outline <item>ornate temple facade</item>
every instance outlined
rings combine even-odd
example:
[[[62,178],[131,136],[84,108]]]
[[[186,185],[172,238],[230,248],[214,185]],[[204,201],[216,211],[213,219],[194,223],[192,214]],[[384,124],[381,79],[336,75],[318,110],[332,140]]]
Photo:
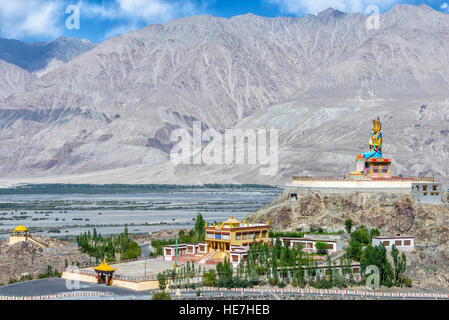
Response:
[[[231,217],[219,224],[205,225],[205,241],[200,243],[192,244],[169,245],[164,247],[164,260],[173,261],[177,259],[181,261],[188,261],[209,264],[215,264],[223,260],[226,256],[231,262],[235,266],[246,259],[246,254],[250,245],[254,243],[268,243],[268,239],[269,221],[265,224],[251,224],[245,221],[240,221]]]

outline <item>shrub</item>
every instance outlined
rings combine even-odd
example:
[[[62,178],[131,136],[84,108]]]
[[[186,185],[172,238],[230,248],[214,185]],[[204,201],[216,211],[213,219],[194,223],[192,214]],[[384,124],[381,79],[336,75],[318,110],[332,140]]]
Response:
[[[135,242],[134,241],[130,241],[126,250],[121,256],[120,260],[125,260],[134,259],[138,258],[141,254],[141,249],[139,245]]]
[[[215,270],[211,270],[208,272],[204,272],[203,275],[203,285],[206,286],[212,287],[216,286],[217,283],[216,274]]]
[[[164,291],[159,291],[161,292],[154,293],[152,299],[153,300],[171,300],[171,298],[170,294],[169,294]]]
[[[366,227],[362,225],[350,234],[350,241],[351,243],[356,242],[358,242],[362,244],[370,244],[371,242],[371,236],[369,232]]]
[[[327,254],[327,249],[328,251],[327,244],[324,242],[317,241],[315,245],[318,253],[323,254]]]
[[[412,287],[412,279],[408,277],[406,277],[403,279],[403,283],[404,287]]]
[[[352,233],[351,232],[352,227],[353,225],[353,221],[351,219],[347,219],[344,223],[345,224],[345,228],[348,234]]]
[[[378,229],[376,228],[374,228],[370,230],[370,234],[372,238],[373,237],[380,236],[380,233]]]
[[[272,286],[276,285],[278,283],[278,279],[274,278],[269,278],[269,284]]]
[[[312,285],[314,287],[318,289],[328,289],[332,288],[332,283],[326,279],[322,278],[315,280]]]
[[[284,288],[286,285],[286,283],[282,281],[278,284],[279,289],[280,288]]]
[[[168,279],[165,271],[157,274],[157,278],[159,283],[159,288],[160,290],[164,290],[166,288]]]

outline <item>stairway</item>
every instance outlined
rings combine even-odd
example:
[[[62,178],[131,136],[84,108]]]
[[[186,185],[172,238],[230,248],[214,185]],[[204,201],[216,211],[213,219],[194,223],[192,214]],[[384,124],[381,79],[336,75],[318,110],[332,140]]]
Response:
[[[49,247],[47,245],[35,239],[30,236],[28,236],[27,239],[28,240],[36,244],[41,247],[45,248]]]
[[[216,254],[216,253],[217,252],[213,251],[209,253],[205,256],[204,257],[204,258],[199,261],[199,264],[205,264],[207,260],[212,259],[210,258]]]

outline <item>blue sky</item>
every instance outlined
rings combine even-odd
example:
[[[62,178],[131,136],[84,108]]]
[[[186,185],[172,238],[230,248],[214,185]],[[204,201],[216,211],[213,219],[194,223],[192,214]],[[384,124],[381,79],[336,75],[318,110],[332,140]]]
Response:
[[[48,41],[62,35],[79,38],[86,38],[94,42],[100,42],[112,36],[131,30],[139,29],[147,25],[155,23],[164,23],[176,18],[201,14],[209,14],[214,16],[227,18],[237,15],[249,13],[267,17],[286,16],[303,16],[308,13],[316,13],[331,7],[346,12],[359,12],[366,13],[367,6],[376,5],[382,13],[388,10],[396,3],[405,3],[418,5],[424,3],[439,11],[449,13],[449,0],[302,0],[133,0],[0,0],[0,37],[17,39],[27,41]],[[79,11],[79,19],[76,18]],[[67,19],[69,23],[67,28]]]

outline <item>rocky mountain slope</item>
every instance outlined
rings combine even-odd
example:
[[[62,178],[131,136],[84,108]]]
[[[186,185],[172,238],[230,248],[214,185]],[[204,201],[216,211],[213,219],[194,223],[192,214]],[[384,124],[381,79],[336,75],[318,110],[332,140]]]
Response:
[[[361,14],[349,14],[330,9],[300,18],[265,18],[250,14],[227,19],[208,16],[196,16],[174,20],[163,25],[153,25],[109,39],[67,63],[56,67],[31,84],[24,93],[13,95],[0,102],[0,172],[4,178],[14,182],[169,183],[286,183],[292,175],[344,175],[353,169],[355,154],[366,150],[371,126],[371,119],[380,114],[384,128],[384,154],[393,159],[393,174],[432,175],[445,183],[449,182],[446,160],[449,153],[448,109],[449,69],[449,15],[435,11],[427,6],[398,5],[380,16],[380,30],[368,30],[365,25],[367,17]],[[193,120],[201,121],[204,128],[279,129],[279,169],[274,177],[259,174],[259,165],[210,166],[174,165],[169,161],[169,152],[173,145],[169,135],[176,128],[192,129]]]
[[[30,83],[37,78],[25,70],[1,60],[0,61],[0,99],[6,98],[8,96],[14,93],[18,93],[23,91]]]
[[[37,279],[39,274],[47,272],[47,265],[51,265],[54,271],[55,267],[60,272],[64,270],[66,259],[69,265],[72,261],[75,266],[78,261],[81,267],[96,261],[87,255],[79,252],[77,246],[66,242],[55,239],[43,237],[36,237],[43,243],[50,245],[48,248],[42,248],[31,242],[20,242],[13,245],[9,245],[9,240],[0,241],[0,284],[8,284],[9,278],[19,279],[21,275],[26,274],[32,275],[33,279]]]
[[[36,42],[30,43],[12,39],[6,39],[0,38],[0,59],[26,70],[31,73],[36,72],[40,70],[45,69],[50,61],[56,60],[64,63],[68,62],[77,56],[93,48],[96,45],[85,39],[79,39],[67,37],[60,37],[50,42]]]

